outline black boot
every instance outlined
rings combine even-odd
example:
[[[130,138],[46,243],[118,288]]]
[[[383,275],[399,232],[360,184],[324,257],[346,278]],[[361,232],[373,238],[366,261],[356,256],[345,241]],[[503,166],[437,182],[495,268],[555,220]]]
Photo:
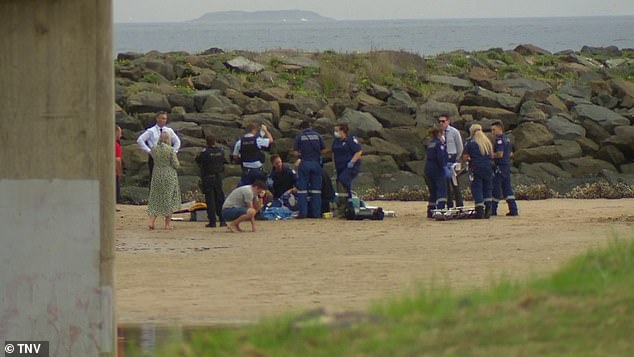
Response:
[[[484,218],[487,219],[489,219],[491,215],[492,211],[491,203],[489,202],[490,203],[486,203],[484,214]]]
[[[433,219],[433,215],[432,210],[436,209],[435,208],[435,206],[428,206],[427,209],[427,218],[431,219],[432,217]]]
[[[475,209],[475,219],[483,219],[484,217],[484,211],[485,211],[484,207],[480,206],[476,206]]]

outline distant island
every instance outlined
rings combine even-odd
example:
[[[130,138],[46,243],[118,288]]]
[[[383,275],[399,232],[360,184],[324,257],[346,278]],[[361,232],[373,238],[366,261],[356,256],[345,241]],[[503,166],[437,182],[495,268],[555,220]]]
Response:
[[[207,13],[200,17],[190,21],[197,22],[232,23],[260,23],[264,22],[268,23],[291,22],[322,22],[335,21],[335,19],[322,16],[315,12],[299,10],[281,10],[279,11],[256,11],[252,12],[242,11],[233,11],[213,12]]]

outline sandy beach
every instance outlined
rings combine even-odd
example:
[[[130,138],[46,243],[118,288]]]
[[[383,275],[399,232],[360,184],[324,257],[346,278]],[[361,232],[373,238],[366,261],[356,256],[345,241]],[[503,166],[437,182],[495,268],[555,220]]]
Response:
[[[120,205],[116,223],[116,301],[118,323],[123,324],[207,325],[248,323],[273,314],[323,307],[336,310],[365,308],[378,299],[400,295],[418,286],[448,285],[457,290],[489,286],[497,277],[506,276],[515,279],[552,272],[568,259],[590,248],[603,245],[614,236],[631,237],[634,231],[634,199],[612,200],[557,200],[519,201],[520,217],[497,217],[487,220],[432,221],[423,217],[425,202],[371,202],[367,204],[396,211],[398,217],[377,221],[314,220],[258,221],[258,233],[231,234],[224,228],[205,228],[205,222],[174,222],[174,231],[148,231],[146,225],[146,207]],[[189,220],[189,214],[175,216]],[[501,205],[502,214],[506,213],[506,205]]]

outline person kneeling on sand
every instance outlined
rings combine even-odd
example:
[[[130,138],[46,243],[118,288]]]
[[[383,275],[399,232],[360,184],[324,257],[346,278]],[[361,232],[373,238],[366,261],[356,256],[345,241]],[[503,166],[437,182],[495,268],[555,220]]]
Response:
[[[239,226],[241,222],[251,221],[252,231],[256,232],[255,221],[255,216],[262,206],[261,195],[266,191],[266,184],[260,180],[256,180],[253,184],[236,188],[230,193],[223,204],[222,213],[223,218],[228,222],[227,227],[233,232],[242,232]]]

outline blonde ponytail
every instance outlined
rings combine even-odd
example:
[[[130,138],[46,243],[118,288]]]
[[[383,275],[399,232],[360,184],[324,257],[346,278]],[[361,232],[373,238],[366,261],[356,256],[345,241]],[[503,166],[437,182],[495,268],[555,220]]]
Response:
[[[493,147],[491,142],[485,134],[483,133],[482,128],[479,124],[472,124],[469,130],[471,137],[476,143],[478,146],[482,155],[485,156],[491,156],[493,151]]]

